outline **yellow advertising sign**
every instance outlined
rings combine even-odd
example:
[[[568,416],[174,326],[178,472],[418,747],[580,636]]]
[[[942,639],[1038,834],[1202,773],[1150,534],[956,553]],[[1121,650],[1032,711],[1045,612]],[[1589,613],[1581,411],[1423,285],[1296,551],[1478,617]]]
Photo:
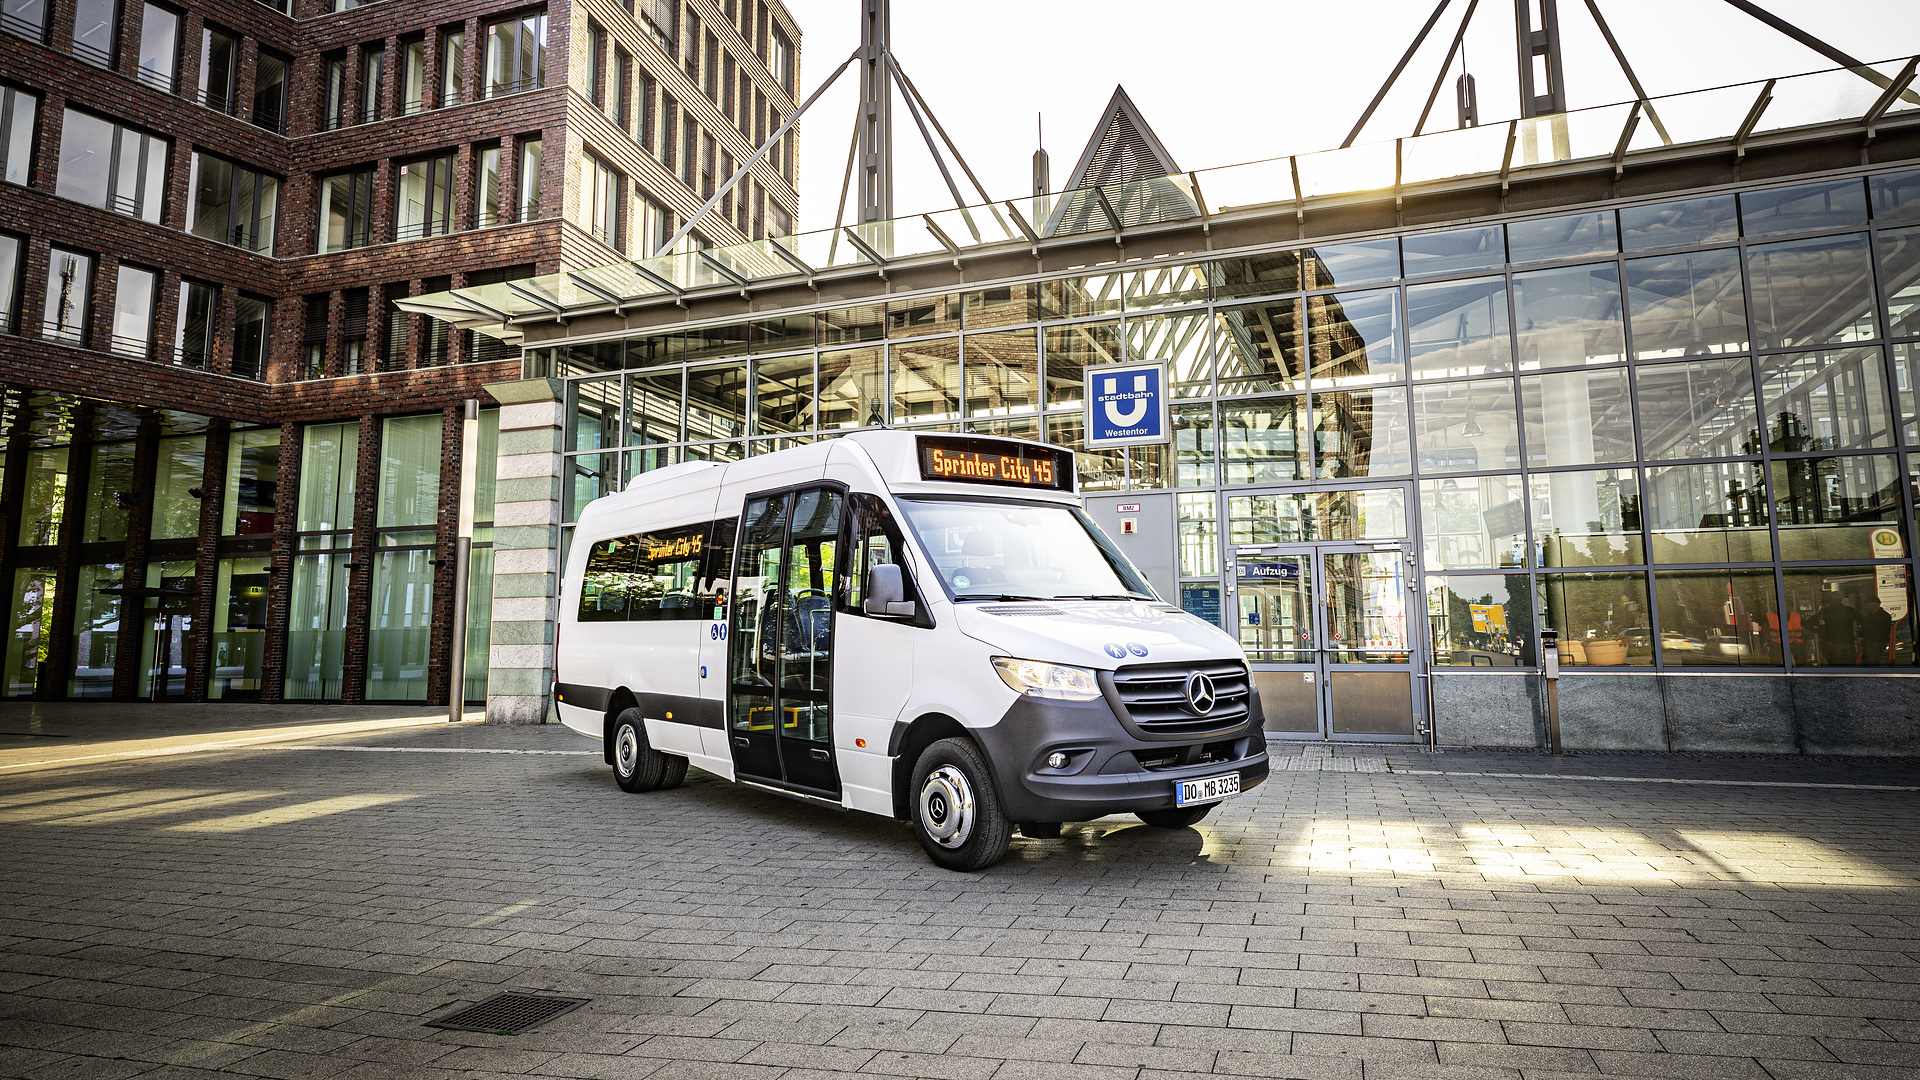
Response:
[[[1483,633],[1494,631],[1505,631],[1507,627],[1503,605],[1493,604],[1468,604],[1474,632]]]

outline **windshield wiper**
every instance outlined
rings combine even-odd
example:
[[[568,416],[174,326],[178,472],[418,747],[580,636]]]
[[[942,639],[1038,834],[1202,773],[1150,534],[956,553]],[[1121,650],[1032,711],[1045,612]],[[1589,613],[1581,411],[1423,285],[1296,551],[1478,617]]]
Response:
[[[1053,598],[1032,595],[1018,594],[1003,594],[956,594],[955,600],[1001,601],[1045,601]]]
[[[1081,594],[1079,595],[1061,595],[1053,598],[1060,600],[1112,601],[1117,600],[1131,601],[1136,600],[1146,600],[1150,598],[1133,594]]]

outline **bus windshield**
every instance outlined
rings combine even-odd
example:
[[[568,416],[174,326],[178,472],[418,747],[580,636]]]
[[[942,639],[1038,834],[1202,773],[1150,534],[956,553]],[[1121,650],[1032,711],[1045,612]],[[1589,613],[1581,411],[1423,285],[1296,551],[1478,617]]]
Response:
[[[1094,531],[1078,508],[1062,505],[978,500],[902,498],[903,511],[950,594],[957,600],[1063,600],[1082,599],[1155,600],[1154,592],[1106,538]]]

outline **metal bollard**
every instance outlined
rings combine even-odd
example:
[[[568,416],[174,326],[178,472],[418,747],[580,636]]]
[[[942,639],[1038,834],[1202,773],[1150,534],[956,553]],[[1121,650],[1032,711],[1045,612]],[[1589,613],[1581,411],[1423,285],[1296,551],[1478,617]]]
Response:
[[[1548,731],[1551,755],[1562,756],[1562,747],[1558,705],[1557,683],[1559,675],[1559,651],[1556,631],[1545,627],[1541,632],[1541,670],[1546,679],[1548,714]]]

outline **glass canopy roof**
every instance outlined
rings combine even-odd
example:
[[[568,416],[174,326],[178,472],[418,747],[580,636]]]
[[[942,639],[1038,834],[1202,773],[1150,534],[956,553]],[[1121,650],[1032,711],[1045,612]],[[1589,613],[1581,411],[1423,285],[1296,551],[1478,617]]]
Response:
[[[1721,145],[1739,154],[1757,137],[1804,128],[1856,125],[1865,139],[1886,118],[1920,113],[1920,92],[1912,88],[1920,57],[1740,84],[1158,178],[966,207],[434,293],[397,302],[405,309],[510,341],[522,336],[516,322],[601,312],[796,283],[854,272],[884,271],[895,263],[959,258],[1003,248],[1036,248],[1050,238],[1098,234],[1114,235],[1143,226],[1212,217],[1261,208],[1305,210],[1320,202],[1409,190],[1479,177],[1516,181],[1575,163],[1623,165],[1639,156],[1680,148],[1697,151]]]

